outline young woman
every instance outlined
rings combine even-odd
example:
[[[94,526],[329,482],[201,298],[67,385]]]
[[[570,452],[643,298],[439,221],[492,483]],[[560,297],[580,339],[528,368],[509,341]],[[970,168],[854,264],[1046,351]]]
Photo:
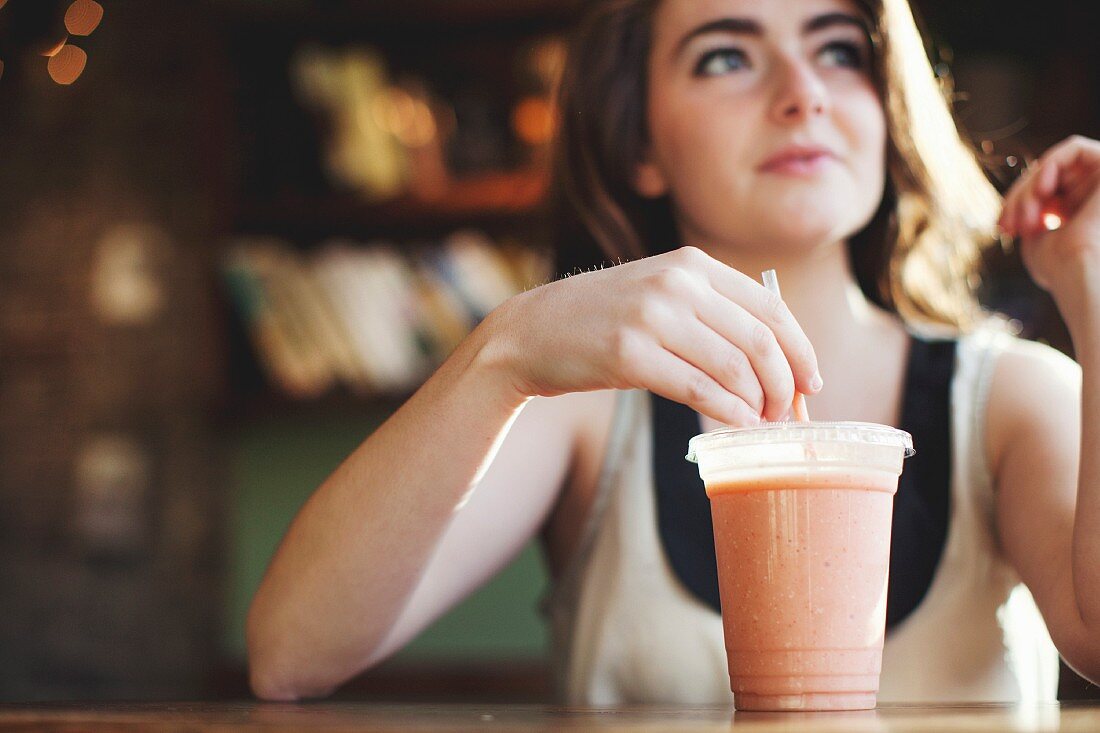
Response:
[[[679,511],[703,496],[695,468],[682,460],[688,438],[700,431],[786,418],[796,390],[805,394],[814,419],[882,422],[912,431],[919,454],[907,464],[897,498],[881,700],[1011,700],[1054,697],[1056,657],[1029,596],[1033,596],[1061,656],[1085,676],[1100,681],[1100,406],[1095,389],[1100,363],[1100,143],[1076,137],[1055,146],[1000,200],[952,123],[905,0],[600,0],[580,29],[563,84],[559,182],[579,234],[626,264],[576,275],[517,295],[490,315],[416,394],[329,477],[296,517],[255,598],[247,624],[253,688],[261,698],[286,699],[322,695],[396,650],[502,567],[540,530],[555,583],[549,606],[561,694],[570,703],[730,701],[707,515]],[[980,244],[991,239],[995,226],[1021,241],[1029,272],[1054,295],[1081,365],[987,325],[970,292]],[[758,284],[760,271],[777,269],[786,304]]]

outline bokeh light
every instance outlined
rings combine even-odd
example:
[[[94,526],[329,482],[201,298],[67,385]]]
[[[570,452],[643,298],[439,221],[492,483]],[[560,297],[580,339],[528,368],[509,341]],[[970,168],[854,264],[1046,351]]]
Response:
[[[87,55],[82,49],[71,45],[66,45],[49,59],[47,67],[50,75],[56,83],[63,85],[72,84],[83,73],[87,60]]]
[[[424,100],[416,98],[404,90],[395,87],[388,89],[386,93],[377,98],[372,109],[375,124],[392,134],[405,145],[411,147],[422,147],[432,142],[437,137],[437,127],[430,107]]]
[[[62,50],[68,41],[68,35],[64,34],[60,39],[55,42],[51,42],[43,46],[40,55],[46,57],[53,57]]]
[[[548,143],[553,135],[554,127],[554,113],[552,103],[547,99],[533,95],[522,100],[513,111],[512,120],[513,129],[519,139],[529,145],[537,146]]]
[[[75,0],[66,11],[64,19],[65,26],[69,33],[78,36],[86,36],[91,34],[98,26],[102,20],[104,12],[103,6],[94,0]]]

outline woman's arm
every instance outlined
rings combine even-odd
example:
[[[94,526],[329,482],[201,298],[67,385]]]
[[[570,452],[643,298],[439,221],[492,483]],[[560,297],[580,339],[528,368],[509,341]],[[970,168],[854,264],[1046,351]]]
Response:
[[[1080,611],[1076,589],[1084,580],[1073,573],[1075,535],[1090,528],[1083,509],[1091,492],[1087,475],[1078,482],[1078,463],[1083,451],[1081,424],[1081,369],[1068,358],[1048,347],[1020,341],[1000,357],[993,380],[987,417],[987,442],[995,479],[996,525],[1001,548],[1033,595],[1061,655],[1079,673],[1094,680],[1100,672],[1100,637],[1090,631]]]
[[[526,399],[512,388],[483,337],[469,338],[399,411],[366,440],[322,485],[299,512],[274,557],[249,610],[246,630],[253,690],[264,699],[287,699],[323,695],[367,666],[392,630],[448,523],[476,485]],[[532,492],[549,485],[532,472],[530,485],[515,489]],[[471,564],[488,561],[472,546],[466,555]]]
[[[1052,293],[1070,330],[1080,369],[1051,350],[1034,345],[1005,354],[995,376],[988,420],[997,481],[997,516],[1000,538],[1006,554],[1032,592],[1062,657],[1083,676],[1100,682],[1100,393],[1100,143],[1073,137],[1050,150],[1027,177],[1009,192],[1001,225],[1008,233],[1023,237],[1024,260],[1034,280]],[[1052,213],[1061,219],[1061,228],[1047,232],[1042,218]]]
[[[678,251],[557,281],[514,297],[491,314],[432,378],[324,482],[295,518],[254,599],[246,627],[253,687],[260,697],[285,699],[321,695],[392,651],[505,562],[532,535],[547,514],[568,467],[574,428],[561,400],[534,400],[515,418],[527,399],[609,389],[646,388],[729,424],[746,424],[788,412],[796,389],[812,394],[820,388],[814,349],[781,300],[752,279],[689,247]]]

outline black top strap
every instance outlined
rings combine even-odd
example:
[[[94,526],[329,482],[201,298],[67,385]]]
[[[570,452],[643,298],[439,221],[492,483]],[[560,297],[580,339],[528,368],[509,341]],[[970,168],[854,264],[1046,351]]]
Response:
[[[956,341],[927,341],[914,337],[910,341],[910,350],[904,384],[900,428],[912,434],[918,454],[907,460],[899,485],[893,519],[887,614],[887,628],[901,621],[919,605],[931,584],[946,542],[950,504],[951,448],[950,391],[955,364]],[[694,596],[718,612],[720,605],[710,507],[696,466],[683,459],[688,440],[701,431],[698,416],[691,408],[652,394],[657,517],[660,540],[675,575]]]

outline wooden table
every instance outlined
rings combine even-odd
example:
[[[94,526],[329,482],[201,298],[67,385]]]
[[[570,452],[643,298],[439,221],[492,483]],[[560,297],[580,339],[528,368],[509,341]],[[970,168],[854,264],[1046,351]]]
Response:
[[[845,713],[738,713],[722,708],[635,707],[610,709],[564,708],[536,705],[398,705],[332,702],[307,704],[227,703],[102,704],[34,705],[0,704],[0,732],[25,731],[100,733],[107,731],[147,731],[151,733],[289,731],[361,732],[458,731],[703,731],[796,731],[845,733],[907,731],[1100,731],[1100,705],[1068,703],[1026,706],[994,705],[881,706],[877,711]]]

